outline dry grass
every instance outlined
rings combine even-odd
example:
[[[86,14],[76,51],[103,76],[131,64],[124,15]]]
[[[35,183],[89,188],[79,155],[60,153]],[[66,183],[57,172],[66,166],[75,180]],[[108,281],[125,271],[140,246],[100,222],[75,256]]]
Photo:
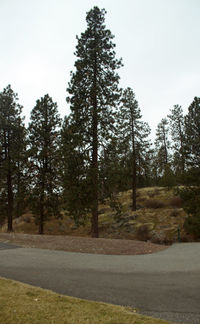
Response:
[[[135,314],[136,310],[129,307],[124,307],[101,303],[85,301],[80,299],[63,296],[52,292],[13,281],[0,278],[0,323],[5,324],[126,324],[159,324],[170,323],[165,321]]]
[[[175,208],[182,208],[183,204],[183,202],[181,198],[179,197],[174,197],[172,198],[171,198],[169,203],[170,205],[171,206]]]
[[[155,209],[160,208],[164,208],[165,206],[165,205],[161,200],[149,199],[150,200],[146,200],[145,203],[145,207],[148,208]]]
[[[175,196],[173,190],[167,190],[161,187],[150,187],[148,188],[141,188],[137,190],[137,211],[133,212],[131,209],[131,190],[119,193],[118,198],[122,206],[122,214],[121,218],[122,222],[116,222],[115,212],[109,206],[108,202],[99,206],[99,220],[100,236],[101,238],[130,239],[136,239],[138,228],[144,225],[148,227],[149,233],[149,239],[154,241],[155,231],[159,234],[156,242],[162,243],[163,239],[159,241],[159,237],[165,237],[165,241],[169,241],[172,242],[177,240],[177,229],[179,225],[181,229],[181,235],[185,236],[183,225],[186,215],[182,208],[182,202],[179,197]],[[47,221],[44,228],[45,234],[54,235],[64,235],[86,237],[90,237],[90,223],[89,219],[85,226],[76,227],[69,216],[64,216],[63,219],[51,219]],[[31,214],[25,214],[20,219],[14,221],[14,231],[17,233],[21,233],[38,234],[38,227],[34,224],[34,220]],[[6,224],[1,230],[1,232],[6,232]]]

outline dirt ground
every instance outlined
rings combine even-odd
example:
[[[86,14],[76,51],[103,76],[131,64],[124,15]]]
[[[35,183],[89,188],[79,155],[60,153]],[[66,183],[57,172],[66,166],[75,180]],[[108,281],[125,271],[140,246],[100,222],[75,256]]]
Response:
[[[146,242],[133,240],[128,240],[96,238],[77,237],[71,236],[44,235],[35,235],[16,233],[0,233],[0,242],[13,243],[23,247],[38,248],[54,250],[60,250],[70,252],[92,253],[95,254],[120,255],[131,255],[150,254],[164,250],[169,247],[165,245],[160,245],[154,244],[150,242]]]

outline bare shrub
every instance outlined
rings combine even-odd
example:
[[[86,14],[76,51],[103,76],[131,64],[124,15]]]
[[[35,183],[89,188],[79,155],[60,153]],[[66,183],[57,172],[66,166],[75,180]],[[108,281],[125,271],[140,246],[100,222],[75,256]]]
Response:
[[[183,204],[183,202],[181,198],[179,197],[174,197],[170,200],[169,205],[176,208],[181,208]]]
[[[156,209],[165,207],[165,203],[159,200],[151,199],[147,200],[145,203],[145,207],[148,208]]]
[[[138,191],[136,191],[136,198],[139,198],[141,195],[142,194]],[[132,198],[132,193],[131,196]]]
[[[110,199],[110,206],[113,211],[115,211],[115,213],[114,218],[116,222],[117,220],[117,222],[121,220],[122,212],[122,206],[121,202],[117,199],[117,197],[113,195]]]
[[[156,188],[153,189],[147,192],[147,195],[151,198],[152,198],[160,194],[160,191]]]
[[[179,216],[180,213],[178,209],[173,209],[171,213],[170,212],[170,216],[175,217]]]
[[[136,200],[139,202],[143,202],[146,201],[146,198],[144,197],[140,197]]]
[[[150,191],[147,193],[150,198],[152,198],[159,195],[160,194],[160,190],[158,188],[154,188],[154,190]]]
[[[159,244],[164,244],[168,245],[172,244],[173,240],[167,236],[167,235],[163,230],[159,231],[153,230],[151,234],[152,234],[151,241],[152,243]]]
[[[190,234],[186,233],[182,232],[184,233],[181,233],[181,242],[187,242],[185,243],[190,242],[194,242],[195,240],[194,236]]]
[[[151,191],[147,193],[150,198],[156,197],[154,196],[157,194],[153,191]]]
[[[31,223],[31,219],[32,219],[30,215],[24,215],[23,214],[22,219],[25,223]]]
[[[142,241],[146,241],[150,239],[150,235],[148,226],[146,225],[142,225],[137,229],[136,234],[136,236],[138,240]]]

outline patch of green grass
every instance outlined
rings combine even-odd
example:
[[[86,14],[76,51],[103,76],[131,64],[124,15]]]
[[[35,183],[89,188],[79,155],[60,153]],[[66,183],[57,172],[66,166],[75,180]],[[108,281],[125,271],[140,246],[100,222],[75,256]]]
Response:
[[[50,291],[34,287],[6,279],[0,278],[0,323],[5,324],[165,324],[170,323],[165,321],[135,314],[135,310],[129,307],[114,306],[114,305],[102,303],[86,301],[57,294]]]

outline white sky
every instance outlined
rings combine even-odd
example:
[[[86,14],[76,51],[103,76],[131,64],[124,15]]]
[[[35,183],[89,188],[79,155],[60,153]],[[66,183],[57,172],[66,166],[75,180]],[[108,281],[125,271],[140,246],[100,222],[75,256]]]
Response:
[[[134,90],[142,112],[143,120],[148,122],[154,135],[158,122],[169,113],[174,104],[181,104],[185,112],[195,96],[200,96],[199,90],[200,84],[200,0],[78,0],[0,0],[0,92],[9,84],[19,96],[19,103],[24,106],[23,112],[28,123],[31,109],[35,106],[36,100],[47,93],[58,103],[58,108],[62,117],[69,113],[69,107],[65,102],[67,85],[70,79],[70,72],[73,68],[75,58],[74,54],[76,43],[76,36],[85,31],[86,27],[85,17],[87,12],[95,5],[106,9],[106,26],[115,36],[114,41],[116,45],[116,56],[123,59],[124,67],[118,71],[121,78],[120,85],[125,88],[129,86]]]

